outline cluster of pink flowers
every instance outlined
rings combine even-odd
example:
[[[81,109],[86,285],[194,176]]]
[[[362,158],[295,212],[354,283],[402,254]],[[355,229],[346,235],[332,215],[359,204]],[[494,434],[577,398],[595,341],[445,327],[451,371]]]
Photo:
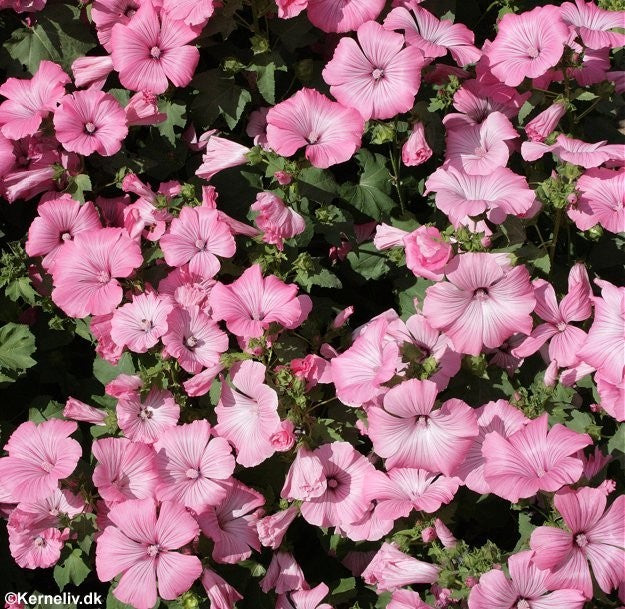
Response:
[[[625,499],[609,481],[595,481],[610,459],[588,435],[521,406],[521,400],[470,401],[453,384],[463,368],[482,358],[513,375],[536,353],[544,389],[592,378],[603,415],[625,422],[625,289],[589,272],[585,262],[571,263],[566,294],[519,260],[515,248],[490,249],[492,233],[509,220],[533,220],[542,210],[533,182],[518,168],[548,155],[577,172],[557,219],[585,232],[596,226],[612,234],[625,232],[625,155],[623,145],[581,141],[558,128],[568,109],[562,100],[555,100],[525,123],[518,117],[533,88],[547,90],[552,83],[622,82],[622,77],[585,59],[625,44],[622,12],[610,12],[583,0],[503,15],[494,39],[477,48],[473,32],[463,24],[437,18],[416,0],[397,0],[386,14],[381,0],[276,0],[277,18],[290,19],[305,11],[312,25],[337,37],[320,74],[329,94],[307,87],[249,117],[247,147],[213,131],[188,136],[187,147],[203,157],[194,177],[209,183],[219,171],[253,162],[256,152],[280,158],[282,168],[271,177],[284,190],[263,188],[246,206],[249,223],[228,216],[214,186],[203,186],[201,198],[186,197],[183,182],[170,181],[153,188],[134,172],[120,177],[121,193],[80,202],[67,189],[84,168],[85,157],[117,155],[136,129],[165,122],[158,96],[191,83],[201,58],[196,42],[221,2],[93,0],[91,15],[104,54],[82,57],[72,65],[73,80],[58,64],[43,60],[32,78],[8,78],[0,87],[0,193],[9,203],[39,197],[25,243],[36,290],[69,318],[86,319],[98,357],[115,367],[125,356],[160,368],[156,379],[147,364],[132,374],[118,374],[105,387],[107,409],[69,397],[61,418],[17,426],[0,457],[0,504],[6,516],[11,555],[22,569],[48,568],[58,563],[64,546],[73,541],[72,519],[93,513],[97,522],[95,570],[100,582],[114,581],[114,598],[137,609],[152,609],[159,599],[174,600],[200,583],[215,609],[233,609],[244,593],[220,575],[220,566],[271,556],[258,586],[275,597],[275,609],[331,609],[327,582],[314,582],[299,564],[287,536],[292,524],[329,529],[336,537],[369,544],[344,558],[344,565],[376,594],[390,593],[387,609],[425,609],[424,593],[437,598],[436,608],[460,606],[438,582],[442,567],[427,555],[428,544],[457,545],[447,507],[461,493],[490,494],[509,504],[533,502],[551,513],[550,524],[536,527],[520,549],[474,577],[464,605],[471,609],[581,609],[593,596],[593,581],[604,594],[625,593]],[[420,190],[453,231],[425,224],[407,231],[392,216],[357,227],[357,239],[334,246],[335,261],[365,242],[375,254],[405,256],[406,274],[426,287],[407,312],[388,309],[349,332],[349,316],[362,310],[355,301],[310,340],[297,334],[315,319],[317,303],[290,273],[269,272],[262,258],[239,265],[249,241],[281,256],[311,227],[293,181],[301,169],[323,170],[348,161],[360,150],[368,125],[405,115],[397,155],[406,168],[432,163],[436,143],[428,140],[426,113],[414,111],[423,79],[436,80],[437,59],[449,56],[450,64],[437,64],[457,81],[445,117],[443,162],[430,170]],[[313,435],[320,386],[326,386],[342,416],[358,418],[351,437]],[[280,497],[273,497],[248,469],[274,465],[284,463]],[[94,464],[89,478],[78,468],[84,450],[75,438],[79,422],[95,428],[88,450]],[[407,521],[419,527],[425,549],[417,558],[394,532]],[[273,357],[284,338],[306,342],[306,356]],[[34,12],[46,3],[0,0],[0,8]],[[125,105],[105,87],[113,77],[132,95]],[[211,408],[208,418],[187,407],[198,397]],[[456,237],[463,231],[480,238],[472,249]],[[573,69],[560,61],[575,52],[579,65]]]

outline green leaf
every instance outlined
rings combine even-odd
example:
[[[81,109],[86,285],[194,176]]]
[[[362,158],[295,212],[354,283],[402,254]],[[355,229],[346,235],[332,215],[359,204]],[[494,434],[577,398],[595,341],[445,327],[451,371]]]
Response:
[[[255,58],[254,63],[248,66],[248,70],[257,73],[257,78],[256,82],[259,92],[267,103],[275,105],[275,74],[276,70],[281,71],[285,71],[288,69],[279,56],[275,54],[266,54],[262,56]]]
[[[192,82],[192,86],[196,87],[199,91],[192,103],[191,110],[194,120],[203,128],[208,128],[218,119],[221,115],[230,129],[234,128],[239,121],[247,104],[251,101],[251,95],[248,91],[237,85],[233,77],[224,76],[220,70],[214,69],[196,75]]]
[[[374,154],[363,148],[356,154],[355,158],[362,168],[359,184],[345,184],[340,189],[341,196],[346,202],[365,214],[375,219],[379,220],[388,215],[395,206],[394,200],[386,194],[390,191],[390,175],[385,163],[385,157],[379,154]]]
[[[373,243],[365,243],[364,245],[358,246],[357,250],[349,252],[347,257],[354,271],[369,280],[380,278],[383,274],[387,272],[390,268],[387,263],[385,256],[376,249]]]
[[[83,513],[75,517],[71,522],[71,530],[77,534],[77,542],[81,550],[87,555],[88,555],[93,542],[93,535],[96,531],[95,518],[95,514],[91,513]]]
[[[159,133],[175,147],[176,141],[181,135],[175,132],[174,127],[184,128],[187,122],[186,109],[187,105],[168,100],[160,100],[158,106],[159,112],[167,114],[167,119],[155,126]]]
[[[71,583],[77,586],[81,584],[87,577],[91,570],[85,561],[83,552],[79,549],[74,549],[68,557],[63,562],[56,565],[53,572],[54,578],[61,592],[67,584]]]
[[[90,192],[92,189],[92,184],[90,178],[87,174],[80,174],[71,178],[71,183],[67,190],[71,194],[74,199],[84,203],[85,201],[85,192]]]
[[[36,293],[33,288],[29,277],[20,277],[6,285],[5,292],[6,296],[11,300],[15,302],[21,299],[32,305],[35,303]]]
[[[20,372],[35,365],[36,361],[31,356],[36,349],[34,336],[27,326],[22,324],[9,323],[0,328],[0,369],[6,372],[13,373]],[[8,374],[13,379],[17,374]]]
[[[323,203],[332,201],[336,197],[339,187],[331,173],[328,171],[312,167],[300,171],[297,177],[297,181],[300,194],[314,201]]]
[[[81,8],[67,4],[49,4],[37,16],[35,25],[14,30],[9,40],[4,43],[4,50],[14,61],[9,67],[10,74],[23,75],[23,66],[33,75],[37,70],[41,60],[49,60],[60,64],[68,72],[72,63],[76,58],[84,56],[91,49],[95,47],[96,42],[91,33],[90,29],[83,24],[80,19]]]
[[[121,374],[135,374],[135,368],[130,353],[126,352],[121,357],[117,365],[114,366],[105,360],[99,357],[96,358],[93,365],[93,372],[96,379],[100,381],[104,386]]]
[[[295,281],[309,292],[313,285],[326,288],[342,288],[342,283],[338,277],[327,269],[323,267],[312,272],[298,271],[295,277]]]
[[[523,549],[527,549],[529,545],[529,541],[532,531],[537,527],[531,521],[531,515],[520,511],[518,521],[518,531],[520,536],[514,551],[515,552],[521,551]]]
[[[609,454],[612,454],[616,451],[620,451],[621,453],[625,453],[625,423],[621,423],[618,428],[616,432],[610,439],[607,445]]]
[[[64,404],[61,403],[54,400],[51,400],[44,406],[39,407],[35,404],[39,403],[39,397],[29,409],[29,414],[28,419],[35,423],[39,423],[47,421],[51,419],[60,418],[63,416]]]

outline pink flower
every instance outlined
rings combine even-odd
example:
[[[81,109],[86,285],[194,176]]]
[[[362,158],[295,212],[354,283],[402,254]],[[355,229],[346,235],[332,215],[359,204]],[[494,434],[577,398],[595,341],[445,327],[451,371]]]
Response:
[[[414,363],[423,364],[427,360],[434,361],[438,367],[428,379],[437,384],[439,391],[443,391],[447,387],[449,380],[460,370],[461,360],[461,355],[454,351],[447,336],[433,329],[423,315],[415,314],[408,318],[405,324],[405,329],[400,327],[393,330],[393,334],[397,335],[399,341],[417,348],[417,354],[413,348],[410,358]]]
[[[351,347],[338,356],[331,360],[332,379],[335,385],[338,398],[344,403],[351,406],[359,406],[384,394],[386,390],[383,384],[391,379],[395,374],[400,362],[398,345],[393,341],[389,341],[385,339],[388,326],[388,320],[380,319],[370,323],[367,327],[355,340]]]
[[[272,559],[265,575],[258,583],[265,594],[274,589],[277,594],[282,594],[294,590],[299,590],[307,587],[304,575],[300,567],[291,553],[282,551],[279,551],[273,554]]]
[[[480,62],[477,67],[478,75],[477,79],[465,80],[455,94],[453,100],[454,107],[460,112],[467,115],[473,122],[480,123],[493,112],[500,112],[510,119],[516,117],[524,103],[531,96],[531,92],[520,94],[515,88],[509,87],[498,80],[488,71],[480,73],[479,67],[485,62]]]
[[[97,151],[101,156],[110,156],[118,152],[128,132],[125,113],[122,107],[114,97],[101,91],[91,89],[84,91],[76,91],[73,95],[64,96],[54,114],[54,124],[56,137],[66,150],[76,152],[87,156]]]
[[[113,26],[111,34],[111,54],[115,70],[119,72],[119,79],[123,86],[134,91],[150,91],[155,94],[163,93],[168,87],[170,81],[174,86],[181,87],[188,85],[192,78],[199,59],[199,52],[197,48],[187,44],[197,36],[196,32],[182,21],[174,19],[165,11],[158,12],[150,0],[143,0],[140,7],[127,24],[119,23]]]
[[[590,562],[594,577],[601,589],[607,594],[625,580],[625,527],[625,496],[619,496],[606,511],[607,497],[601,489],[585,487],[577,490],[565,489],[554,496],[555,506],[562,515],[568,531],[548,526],[539,527],[532,532],[530,546],[535,553],[531,561],[540,569],[549,570],[545,585],[550,589],[572,588],[581,591],[588,600],[593,597],[593,586],[588,562]]]
[[[341,33],[357,30],[360,25],[367,21],[376,19],[384,7],[384,0],[346,0],[339,5],[332,0],[308,0],[308,18],[311,23],[323,31]]]
[[[614,233],[625,232],[625,170],[614,171],[602,168],[588,170],[580,177],[577,183],[577,188],[580,193],[576,207],[568,210],[568,214],[580,230],[587,230],[597,224],[609,231]]]
[[[228,348],[228,337],[209,316],[204,313],[196,306],[186,308],[174,307],[167,319],[168,330],[161,338],[169,354],[176,358],[184,370],[193,374],[197,374],[205,367],[209,368],[218,363],[220,357]]]
[[[202,572],[201,561],[195,556],[174,551],[193,540],[200,530],[195,520],[181,505],[168,501],[162,503],[159,510],[152,499],[140,500],[129,500],[115,506],[110,510],[108,517],[111,522],[97,540],[96,555],[97,575],[101,581],[109,581],[121,573],[119,583],[113,592],[115,598],[138,609],[150,609],[157,603],[157,586],[159,597],[168,600],[173,600],[189,589]]]
[[[260,337],[271,323],[278,323],[288,329],[296,328],[304,322],[312,307],[312,302],[307,295],[296,296],[298,289],[296,285],[286,284],[272,274],[263,278],[259,264],[255,264],[245,270],[239,278],[229,285],[217,282],[211,293],[211,303],[214,319],[225,321],[229,331],[236,335],[247,339]]]
[[[434,409],[434,403],[437,396],[437,385],[431,381],[411,379],[394,386],[384,397],[383,407],[373,407],[368,410],[368,434],[372,440],[375,452],[386,460],[387,469],[398,467],[421,468],[433,473],[441,472],[447,476],[453,475],[465,456],[473,440],[479,433],[474,411],[464,402],[455,398],[445,401],[440,408]]]
[[[604,376],[602,372],[595,373],[595,380],[599,394],[602,409],[619,422],[625,421],[625,379],[618,383],[614,383]]]
[[[223,381],[220,401],[215,409],[218,423],[214,430],[216,434],[228,440],[237,450],[237,462],[246,467],[256,466],[274,453],[275,449],[271,441],[272,435],[279,431],[281,422],[277,412],[278,402],[277,392],[265,384],[266,367],[259,362],[247,360],[232,366],[230,375],[232,384],[236,390]]]
[[[180,215],[171,222],[169,232],[160,239],[160,244],[164,254],[166,263],[171,266],[180,267],[188,262],[190,271],[208,279],[214,276],[220,270],[220,263],[216,256],[232,257],[236,250],[236,245],[231,231],[227,224],[221,220],[216,210],[203,207],[190,207],[186,206],[181,209]]]
[[[386,609],[432,609],[432,607],[424,602],[422,600],[418,592],[406,589],[401,589],[393,592],[391,599]]]
[[[213,0],[200,0],[199,2],[195,0],[164,0],[162,4],[164,12],[168,14],[171,19],[181,21],[190,26],[203,26],[213,14],[217,3]]]
[[[117,24],[127,24],[134,15],[141,4],[143,0],[94,0],[91,15],[92,19],[96,26],[98,39],[105,49],[110,53],[112,48],[111,37],[112,28]]]
[[[566,114],[566,108],[564,104],[560,103],[553,103],[551,106],[536,116],[525,125],[525,132],[531,141],[543,142],[553,132],[561,118]]]
[[[275,549],[279,548],[286,533],[290,525],[297,515],[299,510],[295,505],[291,507],[260,519],[256,524],[257,529],[260,541],[263,546]]]
[[[53,527],[32,529],[28,527],[23,527],[17,526],[8,527],[10,553],[17,565],[23,568],[31,569],[52,567],[60,560],[61,551],[65,544],[67,535],[57,528]]]
[[[63,411],[63,417],[77,421],[82,421],[97,425],[105,425],[105,421],[107,414],[105,410],[91,406],[70,396],[67,401]]]
[[[226,495],[226,488],[223,482],[233,474],[235,464],[229,444],[222,438],[211,438],[211,427],[207,420],[196,420],[189,424],[171,427],[153,444],[157,452],[156,461],[161,481],[157,489],[157,497],[162,500],[170,500],[175,501],[198,512],[205,507],[218,505]]]
[[[374,584],[379,592],[389,591],[393,592],[399,588],[407,585],[421,583],[434,583],[438,577],[439,568],[435,565],[418,560],[400,551],[395,545],[385,542],[361,575],[366,584]]]
[[[102,89],[109,75],[113,69],[112,58],[108,55],[103,56],[87,56],[77,58],[72,64],[71,69],[74,76],[75,86],[78,88],[87,88]]]
[[[300,14],[308,5],[308,0],[275,0],[278,8],[278,17],[284,19],[290,19]]]
[[[281,493],[281,497],[290,500],[300,500],[304,501],[321,496],[327,489],[327,481],[324,472],[324,466],[319,456],[302,444],[298,450],[296,456],[289,469]]]
[[[623,33],[610,31],[617,28],[622,28],[625,17],[625,12],[617,10],[606,10],[599,7],[593,2],[584,2],[584,0],[575,0],[575,4],[567,1],[560,6],[560,11],[562,20],[577,31],[585,47],[592,49],[612,48],[625,46],[625,37]]]
[[[138,353],[144,353],[157,344],[158,340],[168,330],[167,317],[173,308],[171,304],[153,292],[149,292],[133,296],[133,301],[115,310],[111,322],[111,338],[121,347],[127,346],[131,351]]]
[[[474,45],[474,33],[461,23],[454,24],[451,20],[439,20],[431,13],[418,5],[421,0],[408,0],[400,3],[387,16],[384,22],[384,28],[394,30],[403,30],[408,44],[419,48],[427,59],[431,60],[440,57],[444,57],[449,51],[458,65],[463,66],[474,63],[480,58],[481,52]]]
[[[377,511],[377,516],[382,519],[396,520],[408,516],[412,510],[422,511],[428,513],[436,512],[442,505],[447,504],[453,499],[458,489],[460,481],[458,478],[451,478],[431,473],[423,469],[404,468],[394,467],[386,474],[382,472],[376,472],[367,486],[367,494],[378,502]]]
[[[269,438],[269,441],[276,452],[285,452],[291,449],[295,444],[296,438],[294,432],[295,428],[293,423],[287,419],[282,421],[281,420],[277,429],[273,432]]]
[[[459,169],[470,175],[488,176],[497,168],[506,166],[510,152],[507,141],[517,138],[518,134],[507,117],[499,112],[491,112],[481,124],[474,124],[471,119],[461,114],[449,114],[442,120],[447,130],[446,139],[446,167],[450,166]]]
[[[444,332],[450,337],[457,351],[477,356],[483,347],[494,348],[499,346],[514,333],[521,332],[529,334],[532,327],[531,313],[535,305],[535,300],[527,269],[523,266],[511,268],[502,266],[495,255],[483,253],[465,253],[454,258],[447,266],[446,273],[448,280],[427,288],[423,311],[431,326]]]
[[[424,126],[422,122],[415,122],[409,136],[402,148],[402,162],[407,166],[417,166],[426,162],[432,155],[432,151],[426,139]]]
[[[211,130],[201,136],[200,141],[204,142],[204,153],[202,159],[202,163],[196,171],[196,175],[208,181],[217,173],[225,169],[245,164],[247,164],[248,160],[247,155],[251,150],[247,147],[225,138],[220,137],[216,135],[217,130]]]
[[[590,143],[561,134],[556,137],[556,142],[551,146],[538,142],[524,142],[521,146],[521,153],[524,160],[529,161],[535,161],[548,152],[552,152],[556,158],[589,169],[613,160],[625,162],[625,148],[620,144],[608,144],[604,141]]]
[[[435,205],[447,215],[454,226],[468,225],[473,218],[485,213],[493,223],[502,223],[508,215],[520,216],[530,210],[535,200],[535,193],[530,189],[525,177],[516,174],[506,167],[497,167],[486,175],[468,175],[460,169],[451,166],[446,168],[440,168],[430,175],[426,182],[426,192],[436,192]]]
[[[93,473],[93,482],[102,498],[110,505],[130,499],[146,499],[154,497],[154,492],[159,481],[159,477],[155,464],[155,454],[153,448],[144,444],[132,442],[126,438],[114,438],[110,437],[94,441],[92,445],[92,454],[98,462]]]
[[[148,91],[141,91],[132,96],[124,109],[126,114],[127,123],[129,126],[158,124],[167,120],[167,114],[159,112],[156,95]]]
[[[54,289],[52,293],[52,299],[67,315],[79,318],[88,315],[105,315],[112,312],[122,299],[123,291],[116,278],[127,278],[143,261],[139,245],[120,229],[112,228],[104,228],[99,230],[85,231],[77,234],[74,239],[66,242],[56,255],[53,273]]]
[[[601,297],[591,297],[595,307],[595,313],[593,323],[589,331],[587,340],[579,354],[580,359],[595,368],[604,380],[616,385],[622,384],[625,373],[625,359],[623,355],[623,328],[625,324],[625,287],[617,287],[606,281],[598,279],[594,281],[602,290]]]
[[[535,554],[529,550],[512,555],[508,560],[508,566],[510,574],[509,580],[501,569],[492,569],[481,576],[478,584],[472,588],[469,598],[469,609],[559,609],[563,607],[570,609],[581,609],[585,603],[584,597],[579,591],[572,589],[562,589],[549,593],[547,584],[548,573],[537,568],[533,561]]]
[[[500,21],[497,36],[485,52],[489,60],[489,68],[497,78],[509,86],[517,87],[526,77],[533,78],[541,76],[557,64],[561,57],[569,37],[569,29],[562,19],[558,7],[548,5],[534,8],[533,10],[519,14],[507,13]]]
[[[328,603],[320,603],[329,592],[328,585],[321,583],[314,588],[309,590],[303,589],[290,593],[290,602],[287,595],[279,596],[276,605],[276,609],[333,609]]]
[[[565,367],[576,365],[579,361],[579,352],[586,339],[586,333],[570,323],[574,321],[580,322],[590,317],[592,310],[590,298],[592,294],[586,268],[581,264],[576,264],[571,269],[569,276],[569,292],[562,300],[558,307],[554,289],[549,283],[541,279],[537,279],[533,282],[536,305],[535,313],[546,322],[537,326],[523,343],[513,350],[513,356],[523,358],[533,354],[549,340],[549,358],[556,361],[558,366]]]
[[[227,494],[223,501],[216,507],[208,507],[197,517],[204,534],[214,541],[212,557],[217,563],[235,564],[250,557],[252,550],[260,551],[260,544],[256,528],[256,524],[262,512],[259,508],[264,505],[265,500],[263,495],[234,479],[230,479],[225,485],[227,489]]]
[[[209,568],[205,568],[202,577],[201,581],[209,600],[212,609],[234,609],[236,603],[243,598],[237,591],[220,576]]]
[[[209,568],[205,568],[202,577],[201,581],[210,602],[211,609],[234,609],[236,603],[243,598],[237,591],[220,576]]]
[[[1,179],[12,170],[15,164],[14,143],[8,139],[0,132],[0,192],[2,184]]]
[[[358,28],[356,41],[349,37],[343,37],[337,46],[332,59],[325,67],[322,74],[325,82],[329,85],[332,94],[342,105],[357,109],[366,121],[371,118],[386,119],[407,111],[413,107],[416,94],[419,88],[421,77],[421,68],[424,64],[423,54],[415,47],[404,48],[404,37],[400,34],[390,32],[374,21],[367,21]]]
[[[101,225],[98,214],[91,202],[81,204],[66,193],[56,198],[49,199],[39,204],[37,211],[38,215],[31,223],[25,248],[30,257],[43,256],[42,265],[45,269],[51,269],[53,265],[57,254],[64,243],[73,239],[76,234],[84,231],[100,229]]]
[[[59,480],[67,478],[74,470],[82,453],[81,445],[69,437],[77,428],[77,423],[58,419],[51,419],[36,425],[30,421],[22,423],[11,435],[4,449],[9,452],[7,457],[0,458],[0,478],[2,484],[15,500],[33,502],[47,498],[58,486]]]
[[[373,467],[367,459],[359,453],[347,442],[334,442],[323,445],[315,450],[313,454],[320,461],[322,468],[322,477],[325,481],[325,489],[322,494],[314,497],[308,497],[301,506],[301,513],[305,520],[313,525],[325,527],[351,523],[357,521],[366,511],[368,503],[364,496],[366,479],[373,471]]]
[[[306,225],[304,218],[290,207],[285,206],[283,200],[269,192],[262,192],[257,194],[255,203],[251,205],[251,210],[259,213],[255,219],[255,223],[264,232],[263,241],[267,243],[274,244],[282,252],[284,241],[304,232]]]
[[[327,384],[332,382],[331,367],[330,362],[320,356],[313,354],[309,354],[305,357],[292,359],[290,363],[290,367],[296,377],[306,382],[306,391],[320,383]]]
[[[134,391],[119,397],[116,408],[117,422],[124,435],[134,442],[141,442],[147,444],[151,444],[157,441],[169,429],[176,426],[180,413],[180,408],[169,391],[160,389],[156,386],[151,388],[143,399],[140,394]]]
[[[37,133],[43,119],[51,112],[55,111],[58,103],[65,94],[65,85],[69,83],[70,79],[64,71],[56,64],[46,60],[40,62],[37,72],[31,79],[24,79],[8,78],[0,87],[0,94],[7,98],[0,106],[0,130],[5,137],[12,140],[16,140]]]
[[[364,129],[364,121],[359,112],[332,101],[314,89],[303,88],[290,98],[271,108],[267,115],[267,135],[268,145],[278,154],[288,157],[294,155],[298,149],[305,147],[305,155],[312,165],[319,168],[326,168],[332,165],[344,162],[351,158],[361,144],[361,139]]]
[[[593,443],[590,436],[572,431],[560,424],[556,424],[548,431],[548,415],[545,413],[506,438],[494,430],[485,436],[482,447],[482,453],[485,460],[484,469],[484,476],[492,492],[509,501],[516,502],[521,498],[531,497],[541,490],[552,492],[567,484],[572,484],[578,481],[583,471],[583,462],[575,455],[577,451]]]
[[[455,474],[461,478],[466,486],[473,491],[480,494],[485,494],[491,492],[490,486],[484,477],[484,467],[485,459],[482,453],[483,440],[489,433],[494,431],[504,438],[508,437],[521,429],[529,421],[523,413],[503,399],[486,403],[475,410],[480,434],[473,440],[464,460]]]
[[[52,494],[45,498],[32,503],[22,502],[10,513],[7,524],[7,529],[9,537],[9,547],[13,558],[20,567],[29,569],[50,567],[58,562],[63,547],[69,536],[69,529],[62,526],[62,521],[66,522],[83,511],[85,507],[84,500],[65,490],[55,489]]]
[[[406,264],[415,276],[437,281],[443,278],[445,266],[453,253],[451,245],[444,240],[438,229],[432,226],[420,226],[419,228],[405,236],[403,240],[406,256]]]
[[[402,229],[394,227],[385,223],[382,223],[376,226],[376,230],[373,242],[376,248],[381,251],[396,247],[403,247],[404,243],[403,239],[410,234]]]

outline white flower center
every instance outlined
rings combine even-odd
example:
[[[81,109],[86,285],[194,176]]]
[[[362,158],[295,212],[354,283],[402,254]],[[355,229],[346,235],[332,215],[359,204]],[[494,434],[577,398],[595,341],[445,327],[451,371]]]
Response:
[[[586,535],[583,533],[581,533],[575,536],[575,542],[580,548],[584,548],[588,545],[588,541]]]
[[[102,270],[96,275],[97,281],[103,284],[108,283],[111,279],[111,278],[110,274],[106,271]]]
[[[161,49],[157,46],[153,46],[150,50],[150,56],[155,59],[159,59],[161,55]]]
[[[188,336],[185,341],[185,345],[190,349],[192,349],[196,347],[198,343],[198,339],[197,338],[193,336]]]
[[[87,122],[84,127],[86,133],[91,134],[92,134],[96,131],[96,127],[94,123],[92,122]]]
[[[188,479],[192,479],[194,480],[200,477],[200,472],[198,469],[194,468],[190,468],[186,470],[185,475]]]
[[[144,421],[149,420],[153,417],[153,413],[152,409],[146,407],[142,407],[138,414],[138,417]]]
[[[529,45],[527,49],[527,53],[528,55],[531,59],[535,59],[539,56],[540,52],[538,48],[537,47],[533,45]]]
[[[373,79],[377,81],[381,79],[384,75],[384,71],[381,69],[377,68],[375,69],[374,69],[371,75]]]
[[[43,470],[48,473],[52,471],[54,468],[54,464],[51,463],[47,461],[42,461],[40,465]]]
[[[157,556],[160,553],[161,549],[159,544],[152,544],[147,547],[147,552],[148,556],[153,557]]]

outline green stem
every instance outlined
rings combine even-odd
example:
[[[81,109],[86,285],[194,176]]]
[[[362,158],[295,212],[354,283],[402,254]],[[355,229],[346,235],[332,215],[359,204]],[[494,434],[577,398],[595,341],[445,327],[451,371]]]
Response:
[[[563,208],[558,208],[556,214],[554,225],[553,234],[552,240],[550,248],[550,261],[553,269],[553,264],[557,242],[557,240],[562,222]]]
[[[602,102],[602,98],[599,98],[593,102],[587,109],[574,119],[574,123],[578,123],[596,107],[601,100]]]
[[[390,148],[390,155],[391,163],[393,171],[393,180],[398,196],[402,214],[406,213],[405,212],[405,206],[402,192],[400,184],[400,160],[395,158],[395,151],[391,145]],[[399,154],[401,155],[401,151]]]

